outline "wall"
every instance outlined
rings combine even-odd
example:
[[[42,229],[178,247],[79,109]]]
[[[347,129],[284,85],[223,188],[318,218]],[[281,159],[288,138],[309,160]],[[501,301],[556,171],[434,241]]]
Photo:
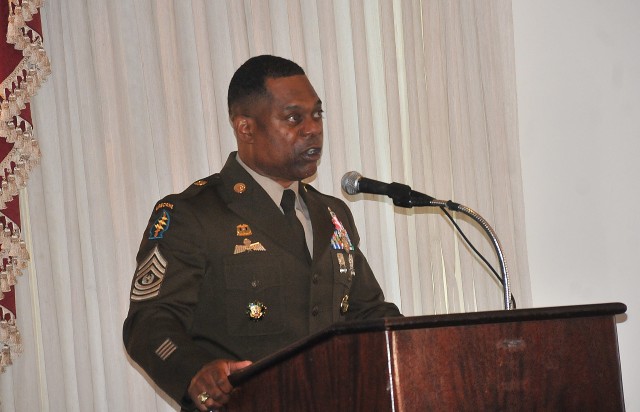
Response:
[[[513,6],[519,126],[524,191],[527,240],[534,307],[619,301],[628,305],[627,315],[619,318],[618,331],[627,411],[640,410],[640,362],[637,344],[640,340],[639,305],[640,276],[637,263],[640,250],[640,216],[635,210],[640,201],[640,31],[640,3],[630,0],[599,1],[587,0],[513,0]]]

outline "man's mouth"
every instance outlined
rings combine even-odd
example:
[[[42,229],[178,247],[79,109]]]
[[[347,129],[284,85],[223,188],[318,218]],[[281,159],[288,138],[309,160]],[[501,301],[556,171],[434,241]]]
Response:
[[[316,161],[320,159],[322,153],[322,149],[319,147],[314,147],[308,149],[303,152],[302,151],[302,156],[306,159],[310,161]]]

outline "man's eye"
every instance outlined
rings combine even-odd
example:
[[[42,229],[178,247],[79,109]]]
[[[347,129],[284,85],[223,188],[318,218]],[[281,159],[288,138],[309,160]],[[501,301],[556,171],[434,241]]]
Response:
[[[292,114],[287,117],[287,121],[297,124],[298,123],[301,121],[301,116],[300,116],[297,114]]]
[[[314,112],[313,116],[315,117],[313,118],[324,118],[324,113],[326,113],[322,110],[318,110],[320,111]]]

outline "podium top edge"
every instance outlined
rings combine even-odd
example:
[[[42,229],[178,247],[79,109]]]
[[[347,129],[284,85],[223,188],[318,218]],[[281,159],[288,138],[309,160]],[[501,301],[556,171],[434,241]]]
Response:
[[[236,372],[230,375],[229,379],[233,386],[237,386],[251,377],[275,364],[300,352],[313,345],[337,335],[425,328],[433,328],[513,322],[521,322],[589,317],[613,316],[627,312],[627,308],[625,304],[617,302],[596,304],[519,309],[511,310],[502,310],[435,315],[384,318],[365,320],[354,320],[337,323],[308,337],[294,343],[271,355],[259,360],[245,369]]]
[[[383,320],[386,330],[403,329],[418,327],[436,327],[477,324],[559,319],[602,316],[613,316],[627,312],[627,308],[625,304],[618,302],[614,303],[607,303],[583,305],[549,307],[491,311],[419,316],[376,319],[377,323]],[[359,328],[368,326],[362,322],[350,324],[345,322],[332,326],[336,332],[343,327]]]

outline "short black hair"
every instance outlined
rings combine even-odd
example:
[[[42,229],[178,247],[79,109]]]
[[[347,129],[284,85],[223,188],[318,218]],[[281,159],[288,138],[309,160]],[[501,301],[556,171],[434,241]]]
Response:
[[[267,92],[265,82],[267,78],[278,78],[299,75],[305,75],[304,71],[299,65],[292,61],[281,57],[270,55],[261,55],[250,58],[237,69],[230,82],[228,92],[228,105],[229,115],[232,116],[233,112],[236,107],[256,98],[266,96]]]

